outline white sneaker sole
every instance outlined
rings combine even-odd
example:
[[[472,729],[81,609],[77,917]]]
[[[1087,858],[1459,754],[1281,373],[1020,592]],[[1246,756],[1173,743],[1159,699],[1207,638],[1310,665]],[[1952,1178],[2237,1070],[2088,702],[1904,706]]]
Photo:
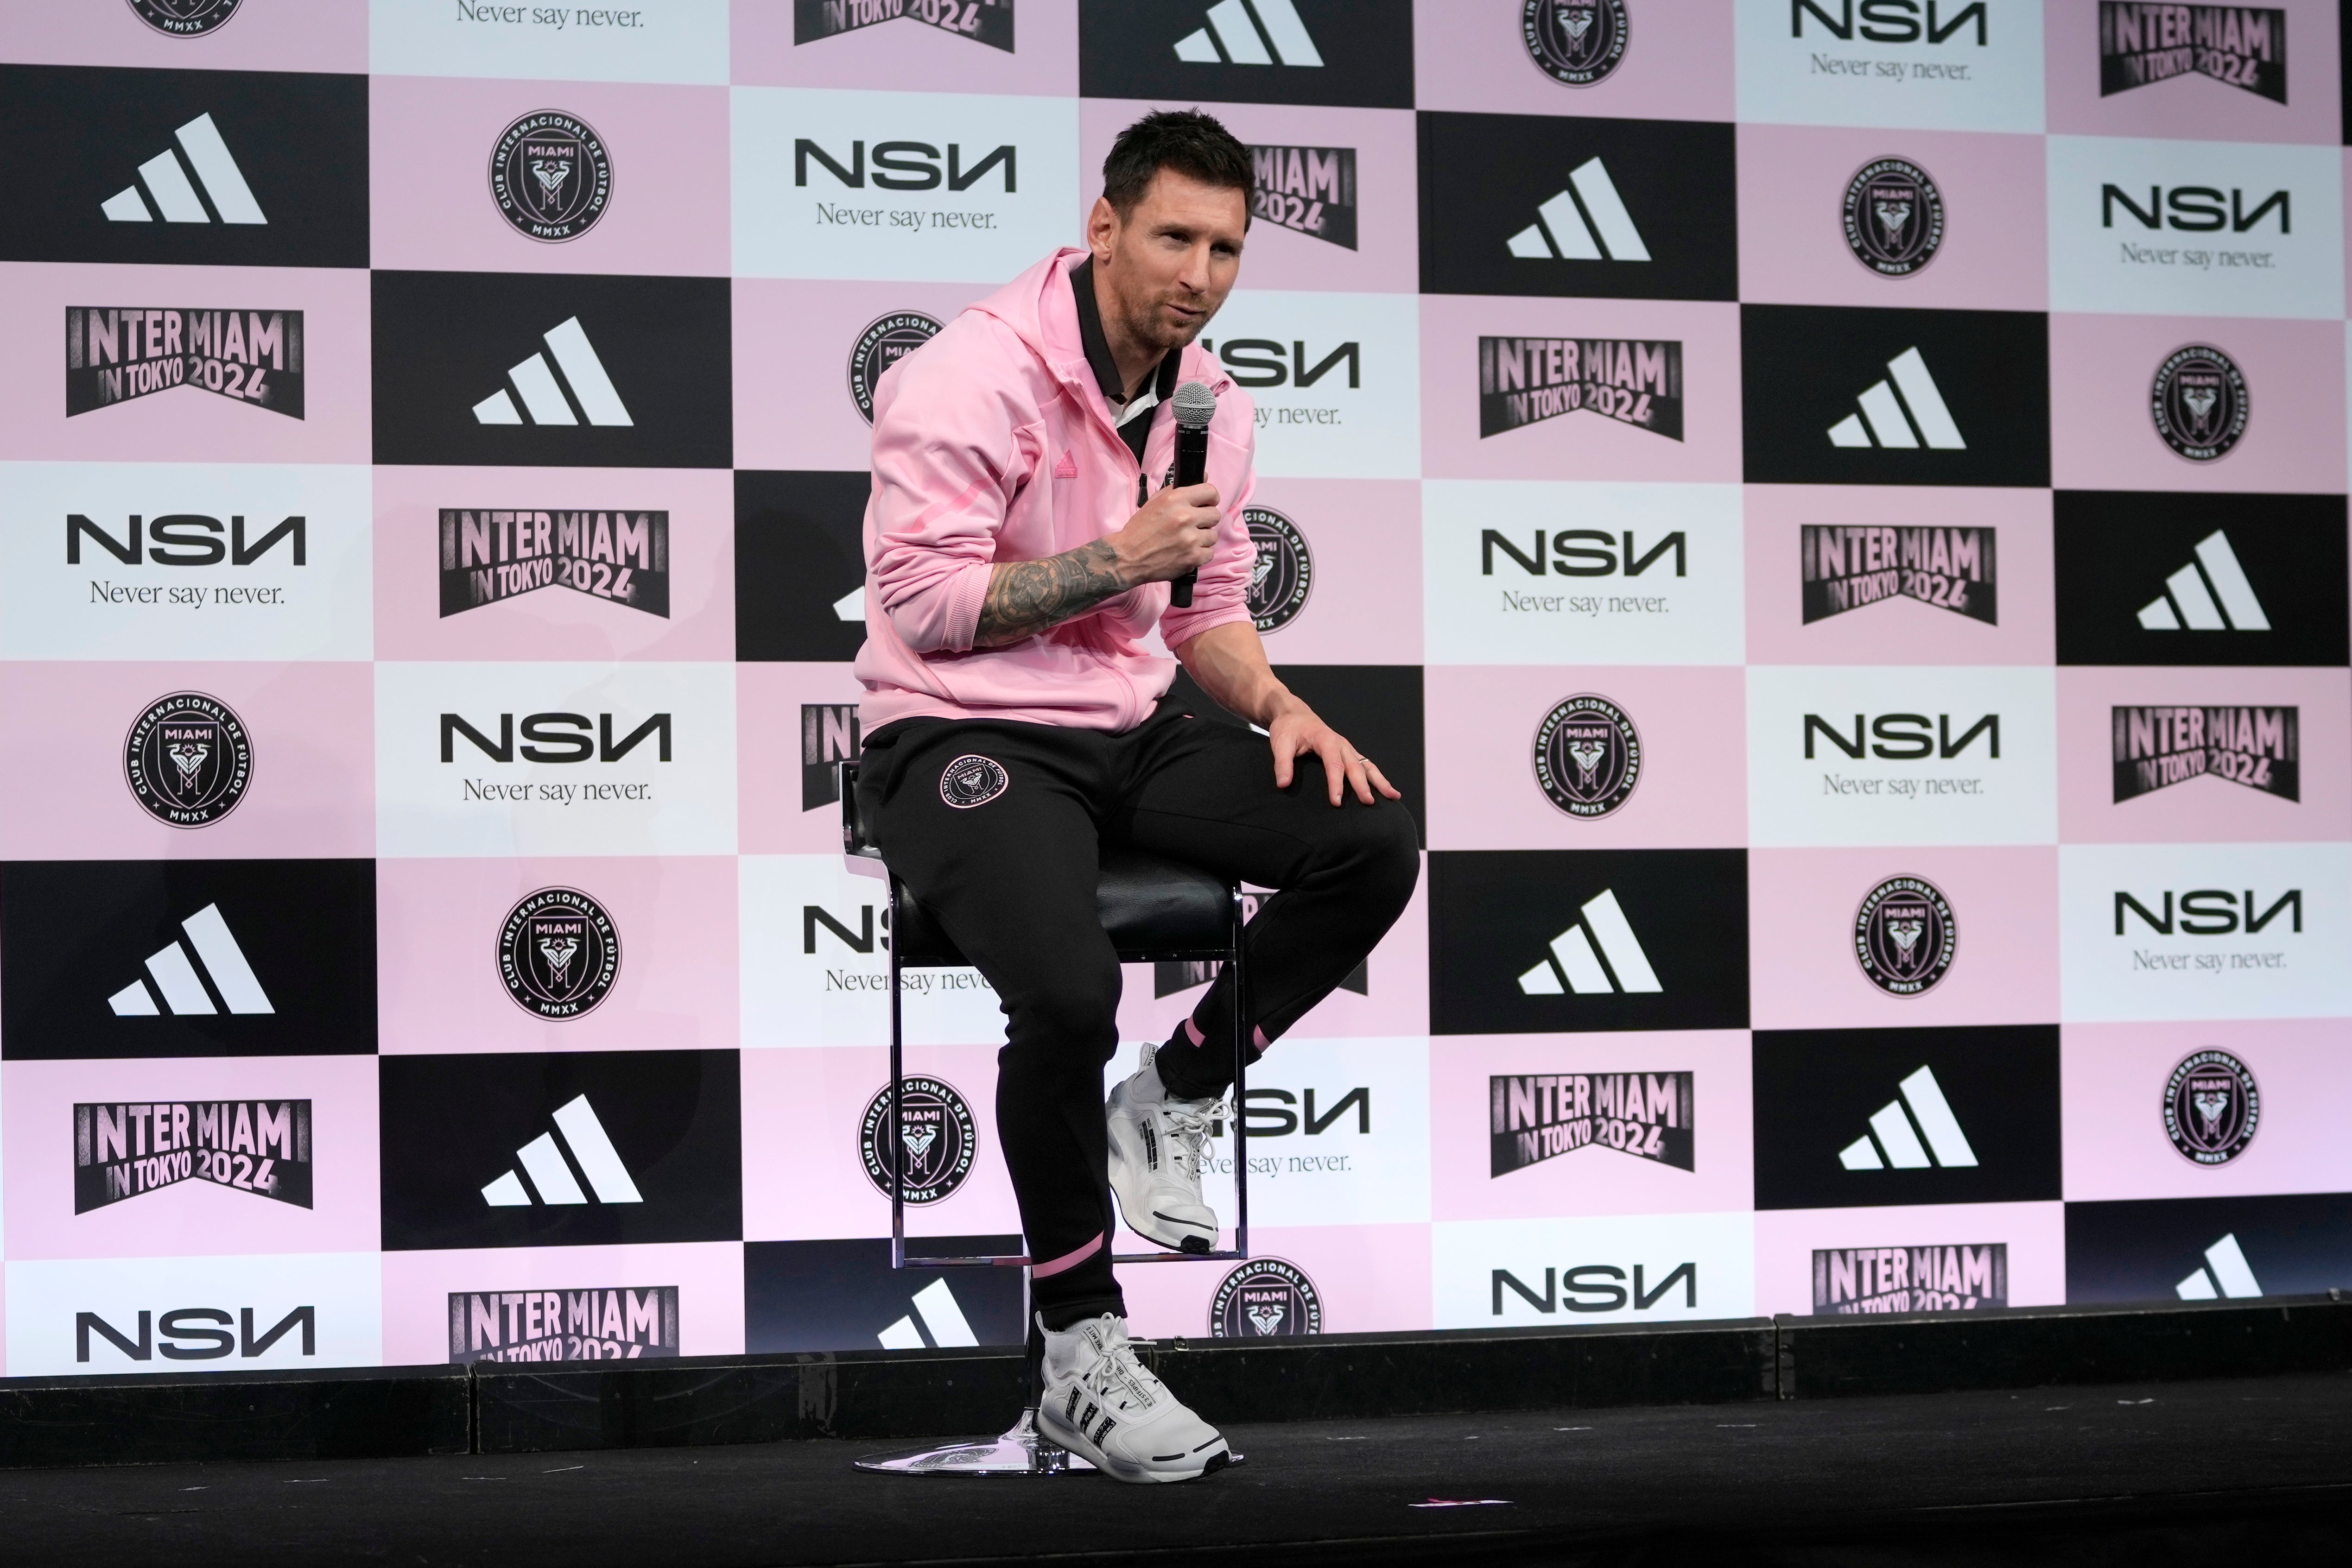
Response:
[[[1221,1435],[1203,1448],[1211,1450],[1147,1466],[1112,1457],[1067,1425],[1048,1404],[1037,1410],[1037,1427],[1052,1441],[1089,1462],[1099,1470],[1116,1479],[1131,1484],[1162,1484],[1193,1480],[1234,1463],[1230,1448]]]

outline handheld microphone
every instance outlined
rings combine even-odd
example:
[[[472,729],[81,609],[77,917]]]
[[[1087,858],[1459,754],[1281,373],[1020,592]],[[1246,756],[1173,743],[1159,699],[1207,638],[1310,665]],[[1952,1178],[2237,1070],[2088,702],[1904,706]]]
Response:
[[[1216,410],[1215,394],[1202,382],[1191,381],[1177,387],[1172,401],[1177,431],[1173,485],[1180,487],[1199,485],[1204,481],[1208,428]],[[1171,582],[1171,606],[1183,609],[1192,606],[1198,569],[1189,570]]]

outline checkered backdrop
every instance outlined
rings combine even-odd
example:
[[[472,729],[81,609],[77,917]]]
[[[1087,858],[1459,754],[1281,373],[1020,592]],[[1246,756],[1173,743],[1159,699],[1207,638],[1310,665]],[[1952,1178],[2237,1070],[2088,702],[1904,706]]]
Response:
[[[1129,1270],[1139,1333],[1255,1335],[2278,1294],[2352,1282],[2352,1009],[2343,138],[2336,7],[1908,0],[643,0],[627,8],[451,0],[5,0],[0,28],[0,1181],[10,1375],[1004,1343],[1019,1332],[1013,1280],[886,1268],[882,886],[842,868],[832,764],[854,751],[867,404],[875,378],[959,310],[1076,233],[1111,137],[1150,105],[1207,105],[1255,149],[1260,180],[1244,276],[1212,340],[1258,409],[1257,614],[1277,669],[1405,786],[1429,852],[1420,895],[1381,947],[1252,1075],[1247,1158],[1258,1263]],[[977,975],[909,978],[911,1216],[923,1237],[1015,1239],[991,1107],[999,1013]],[[1138,965],[1120,1017],[1129,1040],[1161,1040],[1208,977]]]

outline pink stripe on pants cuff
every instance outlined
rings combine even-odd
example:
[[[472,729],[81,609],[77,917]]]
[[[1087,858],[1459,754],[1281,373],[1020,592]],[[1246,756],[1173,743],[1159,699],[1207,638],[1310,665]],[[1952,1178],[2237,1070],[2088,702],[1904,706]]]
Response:
[[[1055,1260],[1032,1266],[1032,1278],[1045,1278],[1065,1270],[1088,1259],[1104,1247],[1106,1237],[1098,1235],[1081,1247]]]

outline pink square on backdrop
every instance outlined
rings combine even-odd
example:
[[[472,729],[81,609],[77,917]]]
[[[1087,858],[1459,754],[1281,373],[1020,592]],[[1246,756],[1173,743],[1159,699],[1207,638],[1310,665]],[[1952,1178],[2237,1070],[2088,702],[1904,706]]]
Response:
[[[370,65],[366,0],[244,0],[230,19],[214,31],[194,37],[171,37],[149,26],[125,4],[61,5],[53,0],[0,0],[0,37],[6,37],[8,58],[18,62],[141,68],[364,73]]]
[[[1438,850],[1716,847],[1746,842],[1745,679],[1739,668],[1607,666],[1429,666],[1425,672],[1430,847]],[[1633,721],[1642,746],[1642,773],[1625,803],[1605,818],[1580,820],[1559,810],[1541,792],[1534,770],[1535,737],[1549,712],[1565,697],[1584,692],[1605,696]]]
[[[1212,106],[1213,114],[1247,145],[1346,147],[1356,154],[1356,246],[1352,249],[1291,230],[1261,216],[1250,223],[1241,273],[1242,285],[1252,289],[1414,293],[1419,277],[1414,116],[1402,110],[1230,103]],[[1099,168],[1118,131],[1152,109],[1193,107],[1188,103],[1087,99],[1080,100],[1081,147],[1078,217],[1068,244],[1084,244],[1085,221],[1100,192]]]
[[[1399,606],[1418,606],[1421,596],[1420,487],[1411,480],[1258,478],[1251,503],[1280,512],[1297,527],[1307,542],[1313,570],[1309,596],[1292,620],[1263,636],[1269,660],[1278,664],[1414,664],[1422,658],[1421,619],[1415,612],[1399,613]]]
[[[1746,1030],[1675,1030],[1631,1033],[1444,1037],[1432,1040],[1432,1215],[1437,1220],[1539,1218],[1591,1215],[1739,1212],[1753,1207],[1751,1046]],[[1507,1074],[1693,1072],[1693,1170],[1592,1145],[1498,1176],[1490,1175],[1490,1078]]]
[[[1077,0],[1021,0],[1015,14],[1014,51],[1002,51],[903,16],[796,47],[793,42],[795,5],[758,4],[731,6],[731,80],[737,84],[942,93],[989,93],[1068,96],[1077,93]]]
[[[805,807],[803,772],[805,706],[856,707],[865,693],[846,663],[746,663],[737,665],[739,849],[744,853],[840,853],[841,815],[837,799]],[[817,737],[821,758],[828,743],[821,716]]]
[[[1738,130],[1740,294],[1747,300],[1840,306],[2040,310],[2048,305],[2043,138],[1990,133],[1743,124]],[[1929,263],[1902,278],[1887,277],[1864,266],[1845,242],[1843,208],[1846,189],[1860,168],[1883,157],[1908,160],[1928,173],[1943,201],[1944,238]]]
[[[383,1054],[732,1049],[738,1044],[737,896],[733,857],[673,856],[573,859],[386,859],[377,862],[380,1039]],[[499,973],[501,928],[510,910],[530,893],[554,885],[577,889],[596,902],[613,920],[621,949],[620,969],[604,1001],[585,1014],[560,1021],[542,1019],[509,996]]]
[[[1337,988],[1294,1025],[1289,1034],[1303,1038],[1381,1038],[1425,1034],[1428,1018],[1427,871],[1424,854],[1422,876],[1406,908],[1367,959],[1367,993]],[[1124,988],[1118,1017],[1120,1041],[1164,1042],[1206,995],[1205,983],[1155,998],[1155,967],[1149,964],[1123,965]]]
[[[2099,26],[2093,6],[2059,0],[2044,8],[2048,130],[2051,133],[2336,145],[2340,137],[2336,6],[2328,0],[2274,0],[2266,9],[2284,12],[2288,77],[2285,104],[2197,72],[2103,97],[2100,93]]]
[[[374,853],[373,680],[364,663],[289,664],[0,663],[0,710],[9,713],[14,742],[42,762],[0,774],[0,859],[367,858]],[[170,826],[147,813],[131,792],[125,772],[125,737],[135,721],[157,698],[183,691],[203,692],[226,705],[240,719],[254,754],[250,779],[242,800],[226,816],[197,829]]]
[[[0,1067],[0,1170],[5,1170],[5,1230],[10,1259],[119,1258],[373,1251],[380,1246],[377,1068],[373,1055],[10,1061]],[[311,1101],[312,1203],[309,1208],[194,1177],[75,1214],[75,1103],[302,1099]]]
[[[417,1366],[448,1363],[448,1295],[474,1291],[677,1286],[680,1355],[741,1354],[743,1348],[744,1298],[741,1243],[714,1243],[522,1248],[386,1252],[382,1256],[383,1364]]]
[[[744,1235],[747,1240],[887,1237],[890,1209],[886,1190],[867,1176],[860,1150],[864,1116],[888,1082],[887,1051],[878,1046],[751,1050],[742,1053]],[[970,1174],[958,1188],[940,1201],[906,1208],[908,1236],[1011,1234],[1022,1230],[999,1146],[995,1118],[996,1059],[994,1046],[909,1046],[904,1057],[908,1075],[934,1077],[958,1092],[971,1115],[975,1140]]]
[[[2058,1016],[2057,853],[2053,846],[1749,850],[1752,1022],[1757,1029],[1922,1027],[2045,1022]],[[1924,993],[1904,998],[1884,992],[1865,977],[1853,953],[1856,911],[1870,889],[1898,874],[1924,878],[1946,894],[1959,935],[1952,965],[1941,981]]]
[[[2078,842],[2249,842],[2339,841],[2352,837],[2352,671],[2310,668],[2101,667],[2063,667],[2057,672],[2058,772],[2061,841]],[[2207,773],[2119,801],[2115,800],[2112,716],[2115,706],[2283,706],[2298,707],[2299,801]]]
[[[377,267],[464,271],[725,277],[730,269],[729,112],[725,88],[626,83],[560,83],[377,75],[370,84],[372,251]],[[586,122],[603,143],[611,164],[611,191],[604,212],[584,234],[561,243],[538,241],[516,230],[500,213],[492,193],[489,166],[503,131],[524,115],[556,110]]]
[[[1745,487],[1748,655],[1753,663],[1806,664],[2048,665],[2055,656],[2052,504],[2048,490],[1772,485]],[[1807,624],[1802,620],[1802,528],[1806,526],[1990,528],[1994,530],[1997,624],[1908,597],[1893,597]]]
[[[1812,1311],[1811,1252],[1817,1249],[2005,1244],[2008,1249],[2010,1306],[2058,1305],[2065,1301],[2063,1205],[2045,1202],[1761,1211],[1755,1216],[1756,1313],[1810,1315]]]
[[[1429,1226],[1411,1225],[1252,1228],[1252,1263],[1199,1262],[1122,1266],[1117,1270],[1131,1332],[1139,1337],[1198,1341],[1214,1337],[1210,1322],[1215,1299],[1227,1278],[1263,1259],[1286,1262],[1307,1277],[1320,1310],[1320,1332],[1325,1334],[1419,1331],[1431,1327],[1432,1274]],[[1180,1399],[1186,1394],[1180,1363],[1167,1371]],[[1134,1241],[1131,1235],[1121,1242],[1122,1250]]]
[[[736,278],[733,283],[734,453],[737,467],[792,470],[866,470],[870,464],[871,431],[850,391],[853,352],[866,327],[887,315],[917,311],[945,324],[971,302],[994,292],[994,286],[908,282],[821,281]]]
[[[2344,1127],[2352,1116],[2352,1058],[2344,1020],[2305,1020],[2064,1025],[2061,1039],[2061,1097],[2066,1197],[2072,1201],[2336,1191],[2345,1186]],[[2218,1049],[2237,1057],[2255,1078],[2258,1115],[2253,1136],[2235,1156],[2219,1166],[2197,1164],[2174,1146],[2164,1126],[2165,1092],[2175,1068],[2193,1052]]]
[[[0,385],[0,460],[118,461],[130,453],[148,461],[365,464],[372,456],[369,275],[361,269],[10,263],[7,289],[0,290],[0,361],[21,369]],[[303,417],[299,418],[185,384],[70,417],[66,414],[65,310],[71,307],[303,312]]]
[[[1738,306],[1730,303],[1427,296],[1420,298],[1424,476],[1435,477],[1738,482],[1742,473]],[[1481,439],[1479,426],[1479,340],[1480,336],[1678,340],[1683,348],[1683,437],[1678,440],[1589,411],[1572,413]]]
[[[381,466],[373,470],[375,653],[386,660],[675,661],[729,662],[734,658],[733,492],[729,472],[699,470]],[[669,514],[669,614],[660,617],[558,584],[444,617],[439,611],[439,511],[484,508],[664,510]]]
[[[2051,318],[2052,479],[2056,488],[2342,493],[2346,485],[2346,391],[2344,334],[2330,324],[2271,319],[2053,314]],[[2151,389],[2158,369],[2174,350],[2197,342],[2219,347],[2239,366],[2245,378],[2251,417],[2236,447],[2218,459],[2194,462],[2176,455],[2158,435],[2151,414]]]
[[[1522,41],[1523,0],[1444,0],[1415,6],[1415,96],[1421,110],[1576,115],[1639,119],[1731,120],[1736,116],[1731,0],[1649,0],[1625,8],[1632,18],[1627,47],[1618,66],[1602,80],[1580,89],[1561,84],[1535,64]]]

